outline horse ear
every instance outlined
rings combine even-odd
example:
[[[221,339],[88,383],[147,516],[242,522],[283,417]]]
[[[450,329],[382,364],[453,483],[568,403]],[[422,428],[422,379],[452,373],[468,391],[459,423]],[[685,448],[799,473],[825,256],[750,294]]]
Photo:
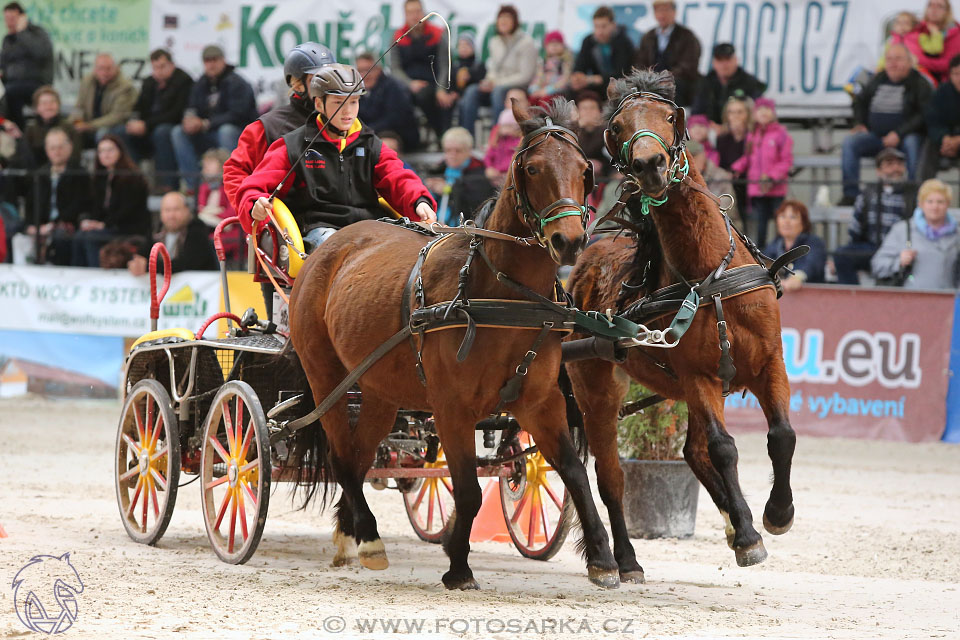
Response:
[[[607,97],[609,100],[613,100],[615,96],[616,92],[616,79],[613,77],[611,77],[608,83],[607,90]]]
[[[689,140],[689,134],[685,122],[685,112],[682,107],[678,107],[676,113],[676,121],[675,126],[677,135],[679,139],[678,142],[684,142]]]
[[[615,162],[617,162],[619,157],[618,151],[616,147],[617,141],[611,130],[608,128],[604,130],[604,142],[607,151]]]
[[[516,98],[511,98],[511,109],[518,124],[524,122],[530,118],[529,114],[526,108],[522,106]]]

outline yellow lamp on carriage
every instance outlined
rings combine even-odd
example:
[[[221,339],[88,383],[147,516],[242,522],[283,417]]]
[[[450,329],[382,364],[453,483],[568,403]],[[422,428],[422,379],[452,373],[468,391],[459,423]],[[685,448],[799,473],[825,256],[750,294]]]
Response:
[[[303,259],[299,255],[304,252],[304,246],[303,239],[298,226],[291,211],[283,201],[276,197],[273,201],[273,215],[280,230],[286,233],[293,245],[293,250],[289,250],[289,260],[287,272],[292,277],[296,277],[303,263]]]

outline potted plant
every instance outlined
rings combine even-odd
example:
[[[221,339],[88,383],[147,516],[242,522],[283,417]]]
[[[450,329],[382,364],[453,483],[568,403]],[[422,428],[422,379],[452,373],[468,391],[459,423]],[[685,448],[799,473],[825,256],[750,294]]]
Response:
[[[686,436],[687,408],[685,403],[669,400],[662,401],[620,420],[618,426],[618,444],[624,476],[624,515],[629,535],[636,538],[691,537],[694,532],[699,486],[699,482],[683,458],[682,451]],[[625,403],[637,402],[653,394],[637,383],[632,382]]]

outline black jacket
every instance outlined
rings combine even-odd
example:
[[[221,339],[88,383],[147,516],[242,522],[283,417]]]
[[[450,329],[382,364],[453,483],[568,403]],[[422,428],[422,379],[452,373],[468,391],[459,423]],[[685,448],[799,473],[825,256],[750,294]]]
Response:
[[[900,138],[912,133],[923,133],[926,128],[924,120],[924,110],[931,96],[932,89],[928,81],[915,69],[911,69],[910,73],[904,81],[904,93],[903,116],[902,122],[895,130]],[[881,71],[874,76],[854,102],[854,118],[855,124],[867,126],[869,118],[870,106],[879,86],[890,81],[885,71]]]
[[[676,78],[677,90],[675,102],[680,105],[691,105],[696,94],[696,89],[701,77],[698,69],[701,52],[701,45],[695,34],[689,29],[679,24],[675,24],[666,48],[661,56],[658,46],[657,29],[651,29],[641,39],[636,52],[635,63],[638,68],[652,67],[658,71],[669,70]]]
[[[31,22],[24,31],[4,36],[0,52],[0,68],[3,74],[3,83],[8,84],[24,82],[40,85],[53,83],[54,60],[52,43],[46,31]]]
[[[171,272],[202,270],[218,270],[218,263],[213,243],[210,238],[209,228],[198,218],[193,218],[184,230],[179,233],[171,259]],[[165,234],[162,230],[153,237],[158,242],[164,242]]]
[[[265,113],[259,119],[264,129],[264,137],[268,146],[285,134],[304,125],[313,112],[313,107],[308,97],[305,99],[296,94],[291,94],[288,102]]]
[[[725,86],[721,83],[715,71],[711,70],[708,74],[699,84],[697,95],[694,101],[692,110],[694,114],[705,114],[709,120],[718,124],[722,123],[722,111],[725,104],[730,97],[736,96],[754,99],[763,94],[768,86],[752,75],[746,72],[741,66],[736,71]]]
[[[360,100],[359,118],[363,123],[379,133],[390,130],[400,135],[405,150],[414,150],[420,146],[419,128],[416,123],[410,91],[398,80],[383,73],[374,86],[367,89],[367,93]]]
[[[951,82],[944,82],[934,93],[926,108],[926,115],[929,143],[935,146],[938,150],[945,136],[951,136],[960,135],[960,94]]]
[[[98,172],[94,177],[94,207],[91,215],[81,216],[101,221],[105,224],[105,228],[120,235],[134,235],[148,238],[151,227],[151,214],[147,207],[148,188],[143,176],[138,173],[110,176],[105,172]],[[109,188],[109,199],[107,192]]]
[[[611,76],[604,72],[601,60],[599,45],[592,34],[584,38],[580,51],[575,59],[574,72],[582,72],[588,75],[603,75],[604,90]],[[633,62],[634,50],[633,44],[627,35],[625,28],[620,26],[611,41],[611,60],[613,68],[613,77],[622,77],[629,71]]]
[[[70,162],[59,179],[56,191],[56,201],[59,214],[56,222],[76,225],[81,218],[89,217],[94,208],[92,182],[89,173],[77,163]],[[26,211],[25,225],[35,224],[40,225],[50,222],[50,202],[51,190],[50,165],[46,164],[38,170],[37,183],[32,176],[23,177]],[[37,184],[38,192],[33,189],[33,184]]]
[[[258,115],[253,88],[249,83],[235,72],[233,66],[228,65],[221,75],[213,79],[204,74],[192,86],[188,107],[195,110],[199,118],[209,119],[210,131],[215,130],[224,124],[232,124],[242,129],[248,124],[257,119]]]
[[[152,131],[157,126],[161,124],[179,124],[182,120],[193,86],[193,79],[183,70],[176,68],[165,86],[161,89],[158,85],[156,79],[150,76],[143,80],[140,94],[133,109],[146,124],[148,131]]]

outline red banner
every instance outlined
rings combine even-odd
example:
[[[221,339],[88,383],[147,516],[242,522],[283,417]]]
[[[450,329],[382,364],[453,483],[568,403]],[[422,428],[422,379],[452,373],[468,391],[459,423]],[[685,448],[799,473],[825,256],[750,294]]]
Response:
[[[902,290],[812,286],[783,296],[780,301],[784,358],[791,387],[790,421],[799,434],[915,441],[938,440],[944,432],[954,305],[954,293],[911,292]],[[767,429],[767,425],[754,395],[748,393],[746,397],[732,396],[726,399],[726,424],[731,431]]]

